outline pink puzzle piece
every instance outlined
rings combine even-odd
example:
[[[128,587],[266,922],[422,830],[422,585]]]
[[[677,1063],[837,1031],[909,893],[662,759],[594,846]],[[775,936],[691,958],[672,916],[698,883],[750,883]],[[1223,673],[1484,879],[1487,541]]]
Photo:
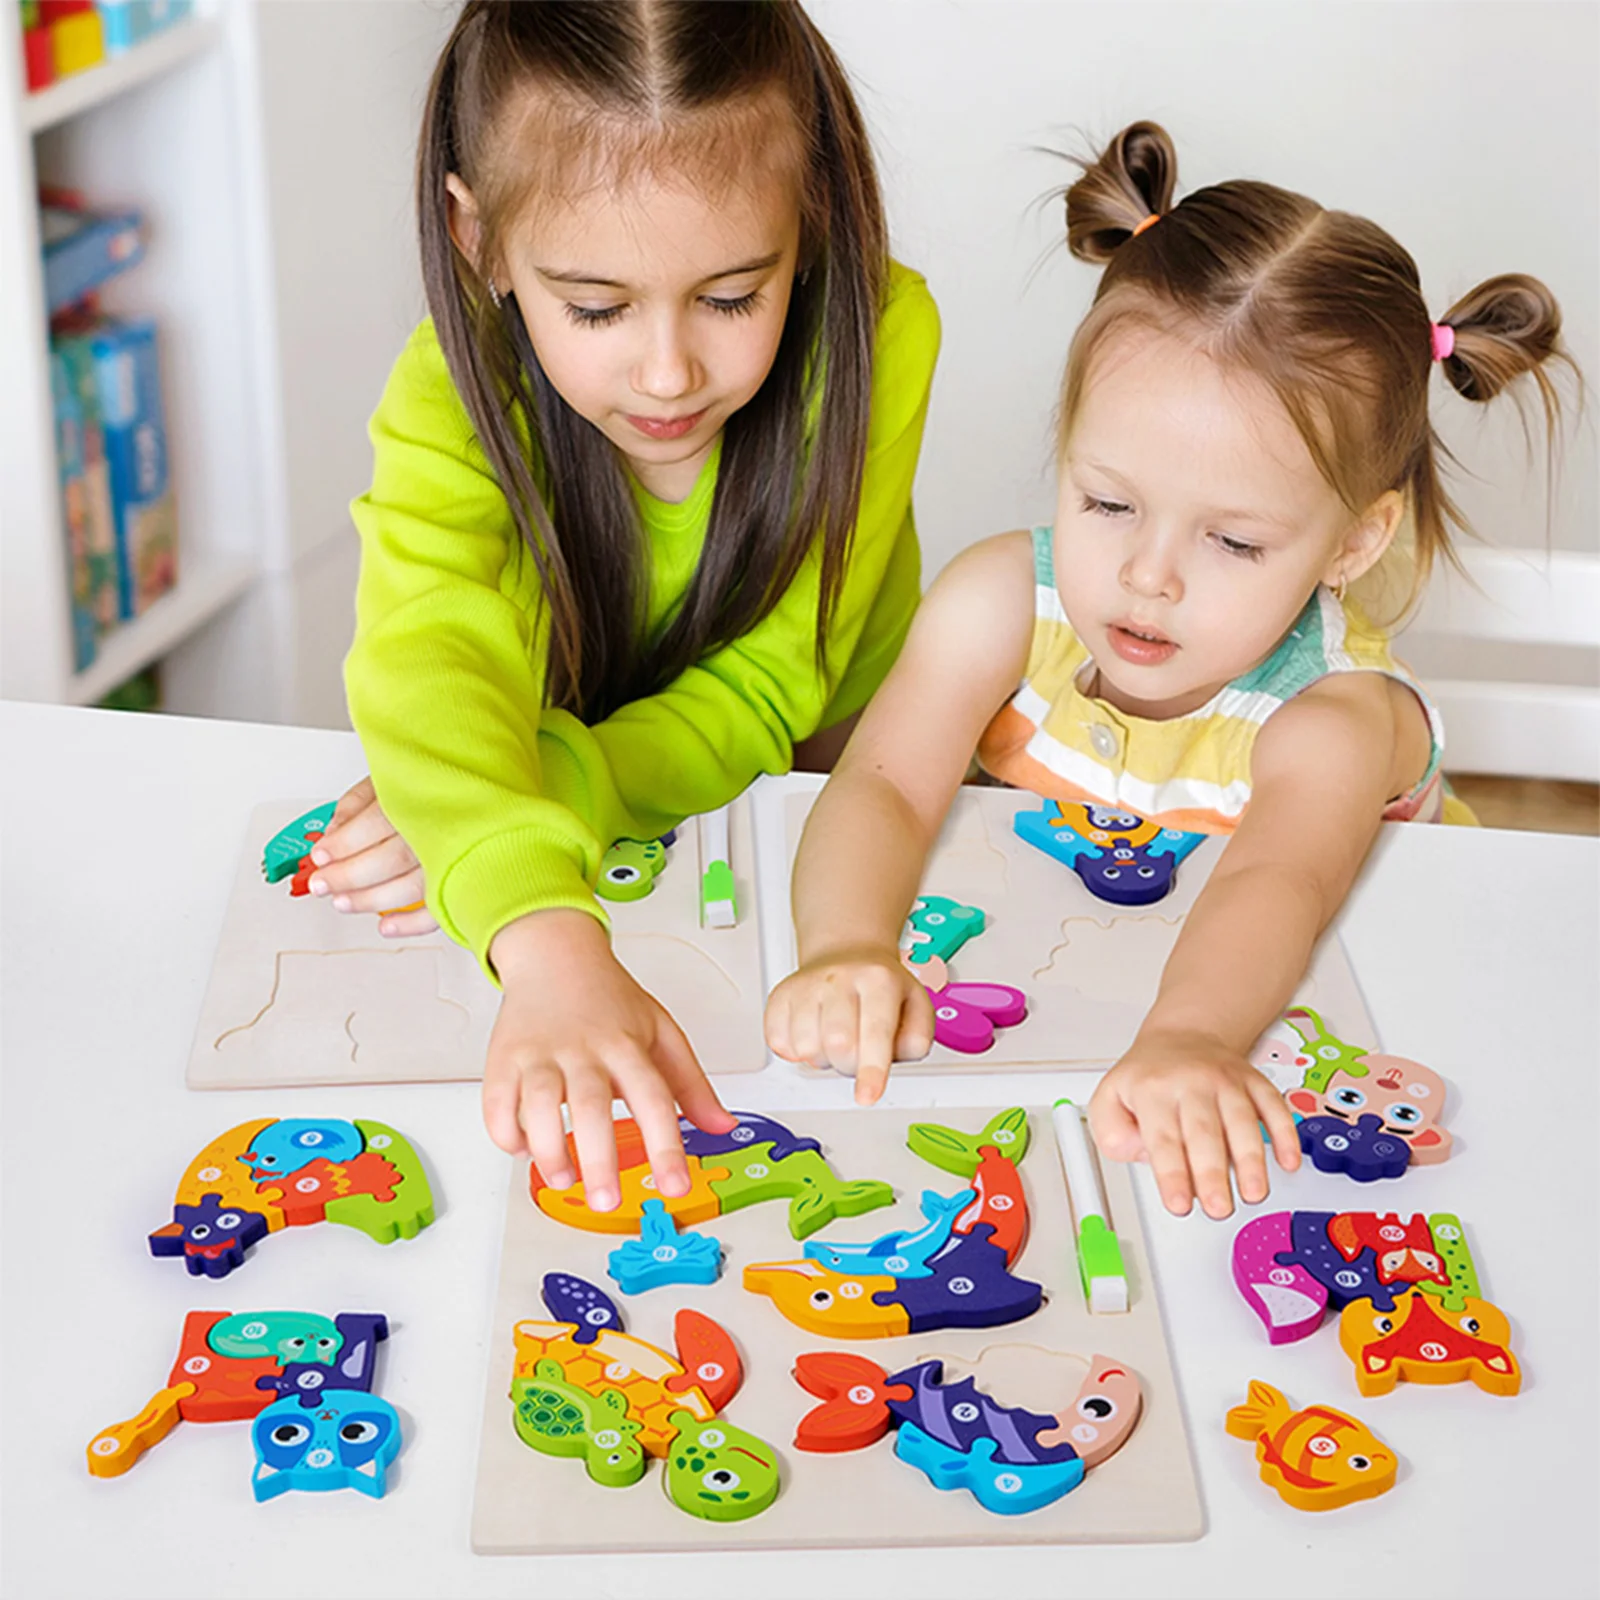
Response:
[[[902,952],[902,964],[927,987],[934,1009],[936,1042],[961,1053],[978,1054],[992,1047],[997,1028],[1017,1025],[1027,1017],[1027,999],[1023,991],[1007,985],[981,982],[951,981],[946,963],[936,956],[914,966]]]
[[[1328,1289],[1297,1263],[1279,1263],[1276,1255],[1293,1249],[1290,1213],[1278,1213],[1251,1219],[1237,1235],[1232,1256],[1232,1272],[1239,1291],[1266,1328],[1271,1344],[1283,1344],[1303,1339],[1315,1331],[1320,1324],[1329,1301]]]

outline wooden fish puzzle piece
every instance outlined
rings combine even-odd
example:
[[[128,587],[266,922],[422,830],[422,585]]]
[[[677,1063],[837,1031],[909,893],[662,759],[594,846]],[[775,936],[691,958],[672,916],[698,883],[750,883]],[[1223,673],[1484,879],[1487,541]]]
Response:
[[[1286,1504],[1303,1511],[1329,1510],[1383,1494],[1394,1486],[1398,1467],[1397,1455],[1364,1423],[1346,1413],[1319,1404],[1294,1411],[1281,1392],[1259,1380],[1250,1381],[1247,1402],[1228,1411],[1225,1424],[1228,1434],[1255,1443],[1262,1481],[1274,1489]]]
[[[777,1459],[770,1446],[718,1415],[743,1382],[737,1349],[721,1326],[691,1309],[680,1310],[673,1326],[677,1357],[624,1331],[620,1310],[597,1286],[573,1274],[551,1273],[544,1280],[542,1295],[556,1322],[520,1322],[513,1328],[516,1353],[511,1392],[517,1433],[530,1447],[553,1455],[582,1455],[591,1479],[616,1488],[636,1482],[645,1469],[645,1453],[666,1459],[666,1493],[682,1511],[713,1521],[746,1520],[771,1506],[779,1487]]]
[[[275,833],[263,850],[262,870],[268,884],[275,884],[296,873],[304,861],[308,859],[312,843],[323,835],[331,823],[337,802],[329,801],[301,815]]]
[[[234,1314],[216,1311],[190,1311],[185,1320],[178,1352],[166,1384],[134,1418],[105,1427],[86,1448],[89,1472],[101,1478],[125,1473],[145,1451],[170,1433],[179,1420],[202,1423],[253,1419],[281,1399],[309,1408],[330,1392],[371,1392],[377,1344],[387,1337],[387,1320],[379,1313],[342,1313],[331,1319],[316,1313],[271,1311]]]
[[[189,1274],[221,1279],[243,1264],[246,1250],[270,1232],[325,1221],[362,1230],[380,1244],[414,1236],[435,1218],[431,1191],[423,1165],[406,1138],[384,1123],[367,1120],[267,1118],[242,1124],[212,1141],[190,1164],[176,1191],[172,1221],[148,1235],[153,1256],[182,1256]]]
[[[619,839],[603,856],[595,893],[601,898],[615,902],[627,902],[644,898],[652,892],[656,878],[667,863],[667,845],[659,840],[644,842]]]
[[[877,1180],[844,1181],[835,1176],[814,1139],[798,1138],[780,1122],[752,1113],[736,1113],[740,1121],[727,1135],[708,1135],[685,1120],[681,1123],[691,1187],[683,1197],[659,1197],[637,1125],[629,1118],[614,1123],[618,1145],[620,1204],[610,1212],[596,1212],[587,1205],[581,1181],[564,1190],[553,1190],[535,1165],[529,1165],[530,1194],[541,1210],[559,1222],[591,1231],[632,1234],[640,1230],[646,1201],[657,1197],[677,1226],[693,1226],[720,1215],[773,1199],[789,1199],[788,1227],[795,1238],[803,1238],[837,1218],[855,1216],[893,1203],[893,1187]],[[567,1147],[576,1168],[577,1148],[570,1134]]]
[[[710,1285],[720,1276],[723,1251],[720,1241],[708,1235],[681,1233],[659,1197],[643,1201],[640,1239],[631,1239],[608,1256],[608,1272],[624,1294],[635,1295],[655,1287],[676,1284]]]
[[[918,1230],[894,1230],[866,1244],[831,1243],[813,1240],[806,1243],[803,1254],[837,1273],[852,1275],[886,1274],[897,1277],[921,1277],[931,1275],[927,1260],[946,1244],[957,1218],[977,1197],[976,1190],[965,1190],[946,1197],[930,1190],[922,1192],[921,1207],[926,1223]]]
[[[1021,1514],[1055,1502],[1082,1482],[1086,1470],[1115,1454],[1131,1433],[1142,1407],[1142,1390],[1136,1375],[1120,1364],[1097,1354],[1070,1409],[1049,1415],[997,1403],[968,1376],[946,1384],[941,1360],[923,1360],[892,1374],[865,1357],[832,1351],[801,1354],[792,1373],[799,1385],[824,1401],[801,1419],[794,1442],[799,1449],[835,1453],[864,1448],[895,1428],[895,1455],[920,1470],[937,1489],[966,1489],[989,1511],[1003,1515]]]
[[[946,896],[924,894],[914,902],[901,938],[901,946],[906,962],[914,968],[935,959],[948,963],[967,941],[982,933],[986,925],[986,914],[981,908],[962,904]]]
[[[1175,886],[1177,866],[1203,841],[1203,835],[1163,828],[1128,811],[1093,804],[1044,800],[1038,810],[1018,809],[1012,823],[1016,835],[1074,870],[1090,893],[1108,903],[1130,907],[1143,907],[1164,899]]]

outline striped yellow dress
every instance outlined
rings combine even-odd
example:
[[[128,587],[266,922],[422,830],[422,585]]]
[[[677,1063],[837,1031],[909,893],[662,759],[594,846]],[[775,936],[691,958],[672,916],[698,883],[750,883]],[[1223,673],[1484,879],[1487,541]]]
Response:
[[[1427,772],[1414,788],[1388,804],[1385,820],[1443,821],[1447,798],[1440,770],[1444,735],[1437,708],[1391,652],[1387,637],[1368,622],[1354,605],[1320,585],[1284,639],[1263,663],[1218,691],[1205,705],[1185,715],[1157,721],[1127,715],[1079,688],[1093,676],[1093,661],[1067,620],[1054,580],[1051,528],[1034,529],[1036,616],[1023,685],[986,728],[977,749],[980,766],[999,779],[1051,799],[1116,805],[1167,827],[1202,833],[1228,833],[1237,826],[1250,801],[1252,749],[1260,728],[1275,711],[1311,684],[1334,672],[1376,671],[1394,678],[1415,692],[1428,717],[1433,743]],[[1453,820],[1472,821],[1467,809],[1448,796]]]

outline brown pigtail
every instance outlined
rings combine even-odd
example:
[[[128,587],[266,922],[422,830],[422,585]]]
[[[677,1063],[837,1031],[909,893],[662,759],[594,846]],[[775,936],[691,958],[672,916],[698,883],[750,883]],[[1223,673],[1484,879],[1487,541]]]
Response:
[[[1093,162],[1079,162],[1084,175],[1066,190],[1067,240],[1070,251],[1080,259],[1097,264],[1105,262],[1151,218],[1169,211],[1176,185],[1177,161],[1172,141],[1164,129],[1153,122],[1137,122],[1122,131]]]

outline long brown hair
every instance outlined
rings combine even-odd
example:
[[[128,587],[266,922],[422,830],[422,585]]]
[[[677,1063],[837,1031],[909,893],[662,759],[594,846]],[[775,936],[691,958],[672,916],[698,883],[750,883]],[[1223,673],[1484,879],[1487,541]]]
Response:
[[[1066,191],[1067,245],[1078,258],[1105,265],[1092,308],[1073,338],[1063,386],[1059,439],[1064,445],[1095,352],[1114,328],[1135,320],[1198,337],[1212,358],[1262,378],[1294,422],[1321,474],[1354,513],[1391,488],[1403,492],[1414,520],[1413,598],[1436,558],[1454,560],[1451,528],[1471,531],[1441,482],[1438,463],[1445,451],[1429,420],[1428,382],[1433,360],[1432,325],[1414,259],[1377,224],[1265,183],[1239,179],[1200,189],[1173,206],[1178,163],[1169,135],[1153,122],[1137,122],[1122,130]],[[1454,351],[1440,363],[1447,381],[1466,399],[1487,402],[1525,374],[1533,377],[1542,403],[1552,464],[1561,402],[1547,367],[1556,360],[1577,371],[1560,345],[1560,307],[1545,285],[1526,275],[1501,275],[1467,292],[1438,321],[1453,331]]]
[[[425,292],[451,376],[537,565],[549,618],[545,702],[593,721],[664,686],[703,656],[742,635],[769,613],[821,539],[816,655],[820,667],[856,519],[865,457],[874,340],[887,274],[886,227],[867,135],[841,66],[796,0],[467,0],[440,57],[428,94],[418,157],[418,203]],[[686,596],[657,638],[645,638],[649,564],[636,504],[617,453],[601,432],[566,405],[542,370],[512,297],[497,306],[488,292],[505,233],[536,177],[506,172],[505,129],[512,113],[543,119],[531,161],[556,167],[589,157],[658,160],[686,150],[715,162],[719,131],[750,109],[791,118],[802,212],[800,271],[773,366],[758,393],[727,421],[708,533]],[[480,199],[481,249],[476,266],[454,247],[449,230],[446,179],[454,173]]]

